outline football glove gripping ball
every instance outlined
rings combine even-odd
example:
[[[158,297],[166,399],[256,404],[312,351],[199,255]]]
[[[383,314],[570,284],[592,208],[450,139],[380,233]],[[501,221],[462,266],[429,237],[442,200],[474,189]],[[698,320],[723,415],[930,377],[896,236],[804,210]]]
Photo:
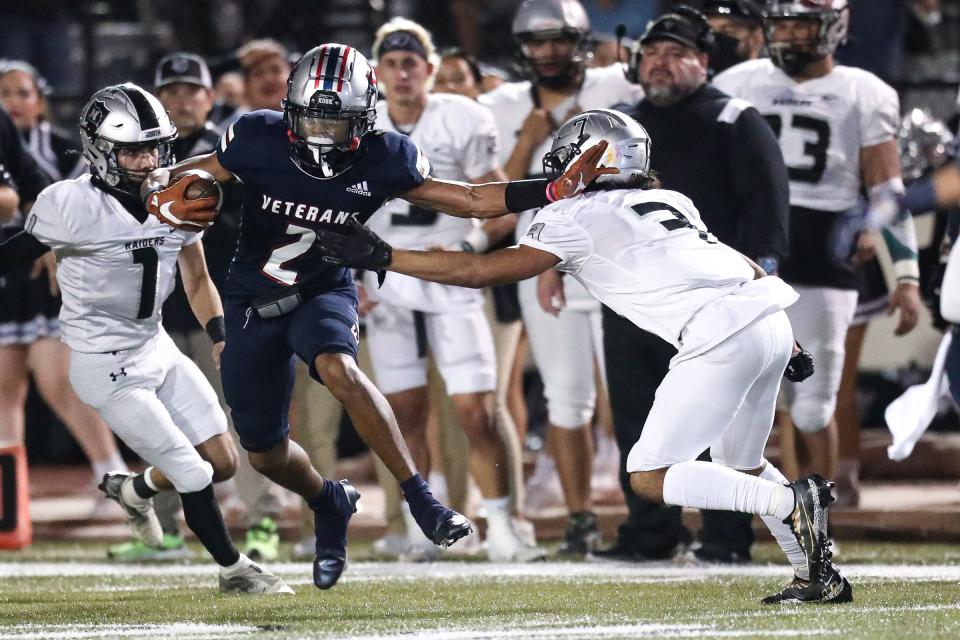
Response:
[[[165,185],[163,179],[169,176],[156,175],[160,172],[152,172],[144,182],[141,191],[147,211],[164,223],[177,229],[192,232],[198,232],[210,226],[218,215],[219,198],[213,197],[204,197],[191,200],[186,198],[186,192],[189,186],[204,177],[198,171],[181,174]]]
[[[786,379],[792,382],[801,382],[813,375],[814,371],[814,361],[811,353],[805,350],[797,343],[799,351],[793,355],[788,362],[784,375]]]

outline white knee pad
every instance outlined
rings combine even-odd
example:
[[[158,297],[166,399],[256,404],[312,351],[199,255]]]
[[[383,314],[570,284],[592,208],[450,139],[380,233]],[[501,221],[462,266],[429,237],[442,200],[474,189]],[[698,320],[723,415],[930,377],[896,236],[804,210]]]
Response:
[[[169,478],[179,493],[191,493],[199,491],[203,489],[212,483],[213,475],[213,469],[210,463],[204,460],[199,465],[193,465],[180,471],[177,476]]]
[[[835,411],[835,397],[818,397],[799,397],[794,400],[790,413],[793,422],[797,429],[805,433],[813,433],[821,431],[826,428]]]

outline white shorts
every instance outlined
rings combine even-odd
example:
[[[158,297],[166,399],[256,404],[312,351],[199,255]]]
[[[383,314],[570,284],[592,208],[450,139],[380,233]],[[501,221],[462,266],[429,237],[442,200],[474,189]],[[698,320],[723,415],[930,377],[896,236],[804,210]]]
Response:
[[[797,340],[803,348],[813,354],[815,373],[808,379],[800,383],[785,382],[783,389],[784,400],[793,422],[801,432],[815,432],[824,429],[833,417],[844,364],[846,335],[857,308],[858,291],[832,288],[794,286],[800,296],[798,301],[786,310]]]
[[[71,351],[70,380],[79,398],[94,408],[118,437],[149,464],[158,468],[174,485],[178,492],[194,492],[205,488],[212,480],[212,468],[196,451],[195,446],[227,430],[226,417],[211,386],[197,366],[177,349],[171,338],[163,330],[140,348],[100,354]]]
[[[589,423],[593,416],[596,400],[596,387],[594,373],[594,361],[605,376],[603,356],[602,313],[599,307],[591,310],[564,309],[556,316],[546,313],[541,307],[537,298],[535,277],[518,283],[518,289],[523,321],[527,331],[533,358],[542,378],[550,424],[560,428],[575,429]]]
[[[772,426],[781,379],[792,351],[793,335],[787,315],[780,311],[762,318],[703,354],[681,361],[671,368],[656,392],[655,400],[638,440],[629,453],[626,465],[627,472],[649,471],[696,459],[708,447],[714,462],[739,470],[757,469],[762,463],[764,448]]]
[[[447,395],[493,392],[496,386],[496,356],[490,327],[482,307],[461,313],[426,313],[380,301],[367,316],[367,342],[377,386],[385,395],[427,386],[427,353],[431,354],[444,381]]]

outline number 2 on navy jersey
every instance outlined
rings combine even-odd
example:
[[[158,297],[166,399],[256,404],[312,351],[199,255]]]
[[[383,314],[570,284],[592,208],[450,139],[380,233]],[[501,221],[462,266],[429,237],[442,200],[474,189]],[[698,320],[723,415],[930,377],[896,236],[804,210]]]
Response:
[[[808,167],[799,167],[787,166],[790,181],[804,182],[814,184],[819,182],[825,172],[827,161],[827,152],[829,148],[831,136],[831,130],[828,122],[820,119],[794,113],[791,118],[790,125],[792,129],[810,132],[816,135],[815,141],[804,141],[804,155],[812,158],[812,165]],[[782,118],[776,114],[768,114],[764,116],[777,138],[780,139],[782,128]]]
[[[284,268],[285,264],[306,253],[314,243],[317,234],[313,230],[288,223],[284,234],[296,236],[300,238],[292,239],[288,243],[274,249],[262,268],[262,272],[269,277],[284,284],[291,285],[295,284],[298,276],[296,271]]]

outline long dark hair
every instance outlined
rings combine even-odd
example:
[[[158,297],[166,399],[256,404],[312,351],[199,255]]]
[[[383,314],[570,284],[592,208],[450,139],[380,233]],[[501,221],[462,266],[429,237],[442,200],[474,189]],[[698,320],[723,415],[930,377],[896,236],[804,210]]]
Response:
[[[587,191],[609,191],[623,189],[659,189],[663,187],[656,171],[650,170],[646,175],[642,175],[633,176],[629,181],[612,183],[608,182],[600,183],[594,182],[587,187]]]

